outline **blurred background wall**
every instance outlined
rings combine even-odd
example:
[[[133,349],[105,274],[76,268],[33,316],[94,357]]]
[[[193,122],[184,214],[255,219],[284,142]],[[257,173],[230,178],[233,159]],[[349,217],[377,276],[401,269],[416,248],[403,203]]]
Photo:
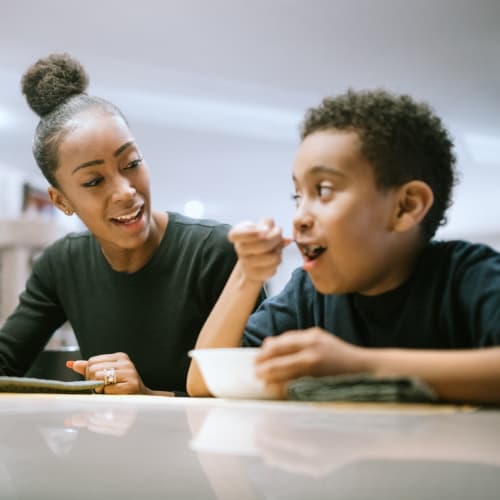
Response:
[[[447,124],[455,140],[461,178],[447,224],[438,235],[465,238],[500,246],[499,208],[500,152],[500,1],[496,0],[251,0],[143,0],[139,3],[126,0],[1,0],[0,5],[0,217],[17,217],[21,212],[19,187],[24,183],[46,189],[31,154],[31,143],[37,120],[20,94],[19,79],[29,64],[51,52],[68,52],[80,59],[90,74],[90,93],[104,97],[123,108],[151,170],[154,207],[195,214],[202,203],[202,215],[230,223],[271,215],[291,234],[292,201],[291,164],[298,141],[298,127],[305,108],[318,104],[323,96],[353,89],[383,87],[428,101]],[[272,282],[272,291],[278,291],[300,260],[295,249],[289,248],[279,274]],[[79,227],[78,220],[56,219],[61,233]]]

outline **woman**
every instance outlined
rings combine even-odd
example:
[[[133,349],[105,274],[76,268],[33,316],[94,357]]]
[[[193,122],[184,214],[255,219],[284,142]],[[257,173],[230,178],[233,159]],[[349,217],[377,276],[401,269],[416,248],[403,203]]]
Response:
[[[65,54],[53,54],[32,65],[23,76],[22,89],[30,106],[40,117],[32,150],[39,167],[50,184],[49,194],[54,205],[68,216],[76,214],[88,228],[88,232],[68,235],[50,246],[37,261],[16,309],[0,330],[0,375],[23,375],[55,330],[67,320],[72,325],[84,359],[71,367],[89,379],[105,380],[104,393],[172,395],[184,391],[188,364],[187,351],[193,347],[197,335],[223,287],[237,259],[226,237],[228,227],[212,221],[194,220],[172,212],[166,213],[152,210],[148,167],[121,111],[110,102],[85,94],[88,81],[85,71],[78,61]]]

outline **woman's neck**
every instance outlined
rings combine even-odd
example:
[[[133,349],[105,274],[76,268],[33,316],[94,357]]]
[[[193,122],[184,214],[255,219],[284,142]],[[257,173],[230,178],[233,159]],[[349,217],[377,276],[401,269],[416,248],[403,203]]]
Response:
[[[133,273],[138,271],[148,263],[158,248],[167,228],[168,220],[168,214],[164,212],[153,212],[148,236],[145,242],[139,248],[133,249],[112,248],[101,245],[102,252],[112,269],[118,272],[129,273]]]

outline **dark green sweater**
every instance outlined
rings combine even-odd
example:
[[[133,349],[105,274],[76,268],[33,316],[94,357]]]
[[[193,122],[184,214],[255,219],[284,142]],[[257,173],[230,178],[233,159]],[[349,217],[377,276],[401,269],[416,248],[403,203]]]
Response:
[[[169,221],[166,233],[158,249],[146,266],[132,274],[113,271],[104,257],[97,241],[89,232],[68,235],[47,248],[35,264],[25,290],[20,297],[20,304],[0,330],[0,375],[23,375],[56,329],[67,320],[72,324],[84,360],[93,355],[121,352],[128,354],[148,388],[155,390],[169,390],[184,391],[188,364],[187,351],[193,347],[200,329],[219,295],[236,261],[236,255],[226,235],[229,227],[212,221],[193,220],[175,213],[169,213]]]

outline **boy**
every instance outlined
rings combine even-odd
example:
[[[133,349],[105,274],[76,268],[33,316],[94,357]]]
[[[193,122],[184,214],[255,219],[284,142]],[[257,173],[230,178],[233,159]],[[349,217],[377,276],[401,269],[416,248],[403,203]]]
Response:
[[[327,100],[307,112],[301,133],[302,140],[293,167],[297,209],[294,219],[294,240],[303,254],[304,268],[296,270],[281,294],[266,300],[248,320],[262,283],[276,272],[286,240],[270,218],[256,225],[240,224],[230,232],[239,260],[225,288],[201,332],[196,347],[233,347],[242,344],[262,347],[255,370],[267,384],[276,384],[283,389],[288,381],[307,375],[318,376],[360,372],[376,374],[417,376],[429,384],[443,401],[500,402],[500,255],[487,246],[458,241],[442,242],[430,241],[451,202],[451,190],[455,181],[453,143],[438,117],[424,104],[383,91],[351,92]],[[188,374],[188,391],[193,395],[209,394],[194,362]]]

